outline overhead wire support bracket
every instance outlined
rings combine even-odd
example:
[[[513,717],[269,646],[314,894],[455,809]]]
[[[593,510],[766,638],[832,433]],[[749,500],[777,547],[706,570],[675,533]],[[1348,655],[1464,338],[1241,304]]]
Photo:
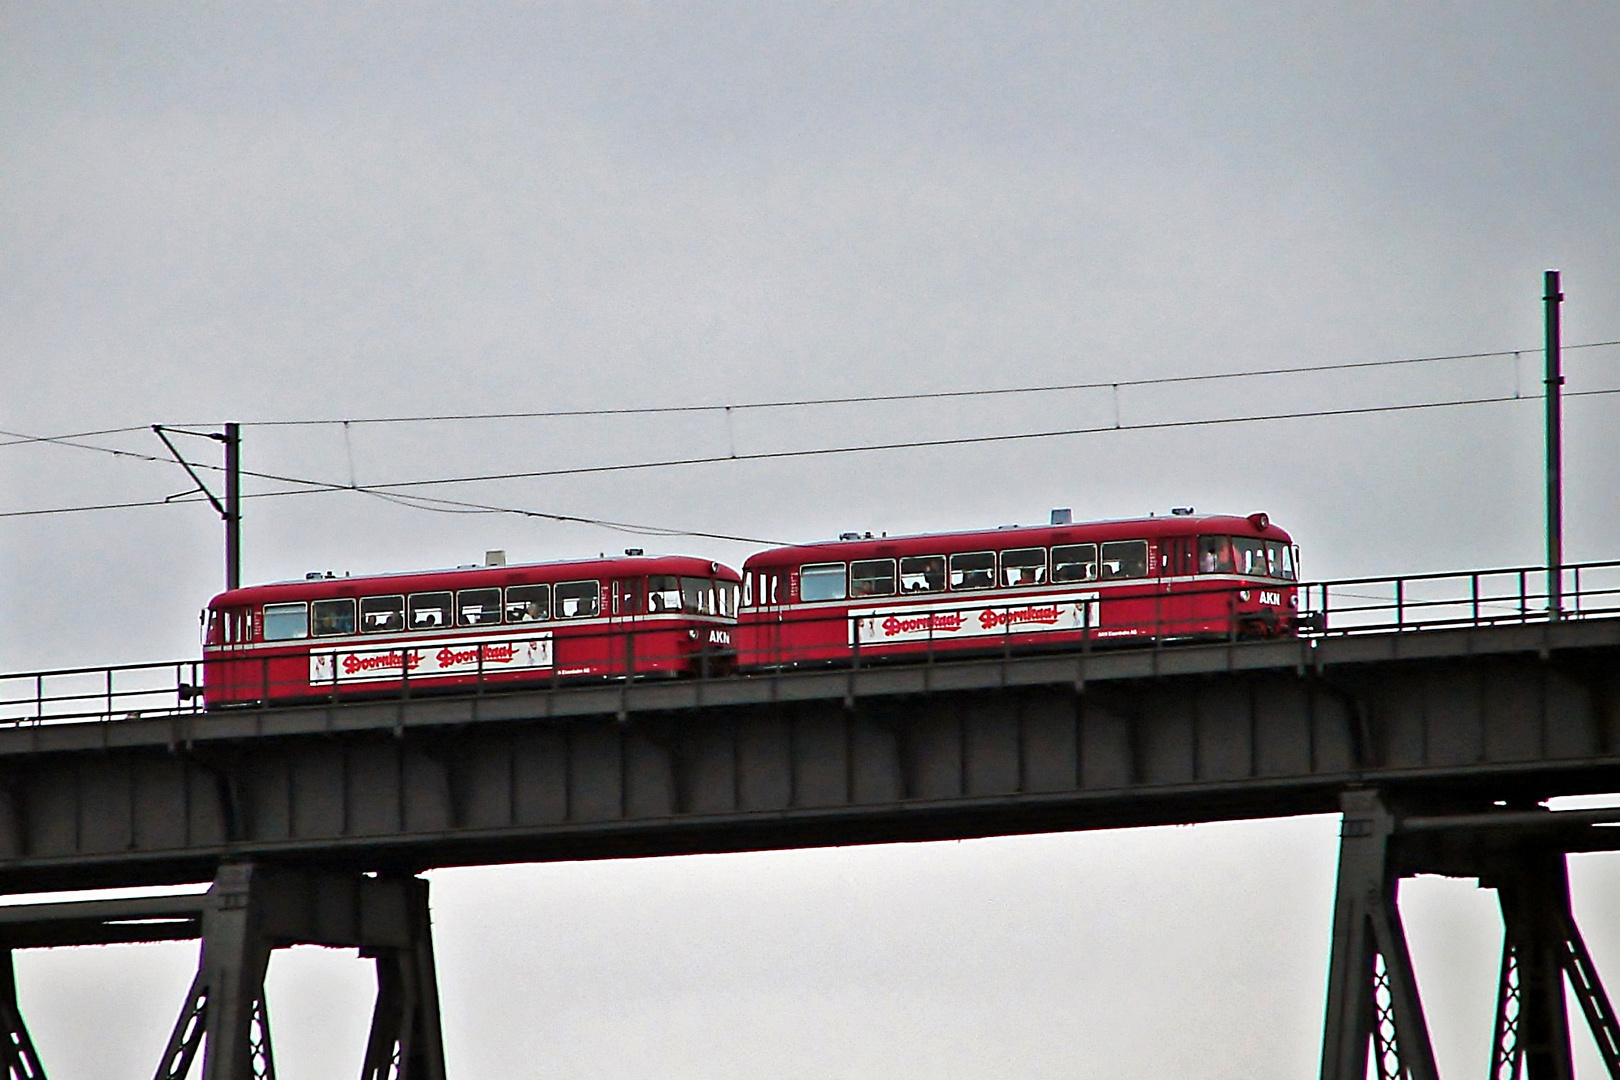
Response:
[[[240,525],[241,521],[240,492],[240,424],[226,423],[224,432],[200,432],[152,424],[152,429],[175,459],[185,470],[224,522],[226,533],[226,588],[233,589],[240,588]],[[212,440],[223,444],[225,449],[225,496],[223,504],[208,488],[191,463],[185,459],[168,437],[169,432]]]

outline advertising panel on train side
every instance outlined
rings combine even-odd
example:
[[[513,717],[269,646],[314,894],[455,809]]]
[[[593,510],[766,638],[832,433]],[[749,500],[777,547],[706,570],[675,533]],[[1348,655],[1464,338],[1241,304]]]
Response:
[[[310,682],[313,687],[342,683],[401,678],[402,673],[409,679],[492,674],[499,672],[549,670],[553,663],[552,633],[546,633],[502,640],[470,639],[393,643],[384,647],[312,650],[309,657]]]
[[[1098,591],[1049,594],[1029,602],[961,604],[961,600],[850,609],[850,641],[864,646],[890,643],[949,640],[996,635],[1096,629],[1101,614]]]

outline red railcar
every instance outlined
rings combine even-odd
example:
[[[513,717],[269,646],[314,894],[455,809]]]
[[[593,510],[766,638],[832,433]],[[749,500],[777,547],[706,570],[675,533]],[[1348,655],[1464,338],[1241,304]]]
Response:
[[[964,652],[1099,643],[1293,635],[1297,630],[1298,552],[1287,534],[1260,512],[1246,517],[1179,514],[1161,518],[891,538],[847,535],[839,541],[775,549],[755,554],[744,563],[737,664],[747,669]]]
[[[311,576],[306,580],[236,589],[214,597],[205,613],[204,700],[208,708],[273,701],[508,686],[530,682],[694,673],[731,664],[739,573],[716,562],[683,556],[628,556],[585,561],[489,567],[362,577]]]

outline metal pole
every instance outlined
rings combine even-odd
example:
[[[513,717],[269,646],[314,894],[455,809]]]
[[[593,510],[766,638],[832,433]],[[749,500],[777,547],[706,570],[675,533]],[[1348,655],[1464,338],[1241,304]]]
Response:
[[[1562,616],[1562,463],[1561,440],[1561,390],[1564,380],[1561,369],[1560,304],[1564,297],[1560,289],[1560,271],[1547,269],[1544,276],[1545,340],[1546,456],[1547,562],[1549,619],[1556,620]]]
[[[227,588],[233,590],[241,586],[240,520],[240,442],[239,423],[226,423],[225,428],[225,464],[226,468],[225,493],[226,558]]]

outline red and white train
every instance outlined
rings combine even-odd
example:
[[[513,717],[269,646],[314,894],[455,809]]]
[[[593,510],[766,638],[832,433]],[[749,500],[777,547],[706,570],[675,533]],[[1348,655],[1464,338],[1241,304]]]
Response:
[[[301,581],[241,588],[214,597],[206,611],[204,697],[207,707],[350,695],[478,688],[568,679],[693,674],[731,661],[739,588],[738,572],[715,562],[686,556],[627,557],[362,577],[313,576]]]
[[[838,541],[772,549],[750,556],[741,574],[716,562],[682,556],[641,556],[353,578],[327,576],[234,590],[215,597],[206,611],[204,701],[209,708],[275,701],[498,687],[577,680],[771,670],[795,666],[1130,642],[1294,635],[1300,628],[1297,606],[1298,550],[1264,513],[1247,516],[1175,516],[892,538],[847,534]]]
[[[1276,636],[1297,633],[1297,547],[1264,513],[1244,517],[1177,514],[1168,517],[891,538],[847,535],[839,541],[775,549],[756,554],[745,561],[737,643],[740,669],[968,652],[1127,641]]]

